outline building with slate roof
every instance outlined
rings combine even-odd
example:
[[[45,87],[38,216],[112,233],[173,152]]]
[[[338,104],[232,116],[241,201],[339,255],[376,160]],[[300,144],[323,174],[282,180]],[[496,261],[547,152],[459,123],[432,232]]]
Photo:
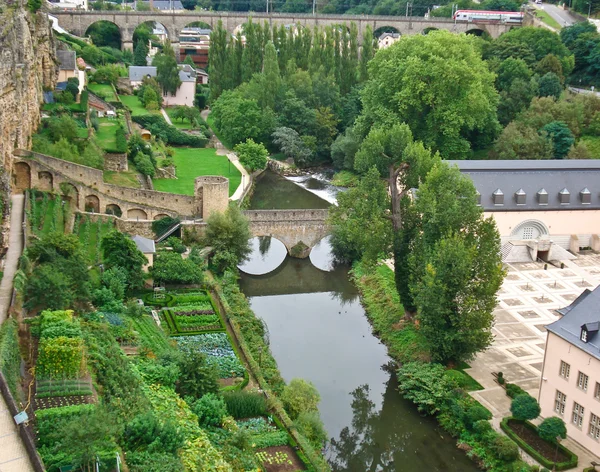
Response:
[[[149,267],[153,265],[153,259],[156,252],[154,240],[137,235],[131,237],[138,249],[143,253],[147,260],[147,263],[143,266],[143,270],[147,272]]]
[[[530,259],[535,260],[542,255],[544,260],[558,260],[571,257],[567,250],[575,253],[587,246],[600,251],[600,160],[518,160],[502,161],[494,160],[448,161],[449,165],[457,165],[461,172],[471,178],[478,192],[478,201],[487,216],[493,216],[500,232],[505,260],[512,255],[518,259],[530,253]],[[536,251],[534,241],[547,241],[541,255]],[[523,249],[524,245],[533,250]],[[521,256],[515,256],[520,250]]]
[[[67,82],[69,78],[78,77],[78,70],[76,60],[76,55],[75,51],[67,50],[57,50],[56,55],[59,66],[58,82]]]
[[[163,94],[163,102],[164,106],[176,106],[178,105],[193,106],[194,102],[196,85],[196,72],[190,67],[186,65],[180,65],[179,76],[181,84],[176,94]],[[129,77],[130,85],[135,89],[141,85],[144,78],[156,77],[157,71],[156,66],[129,66]]]
[[[568,436],[590,451],[597,453],[600,448],[600,286],[592,291],[586,290],[567,307],[561,309],[557,312],[564,315],[557,321],[545,327],[548,332],[539,394],[538,398],[542,417],[559,416],[565,420]]]

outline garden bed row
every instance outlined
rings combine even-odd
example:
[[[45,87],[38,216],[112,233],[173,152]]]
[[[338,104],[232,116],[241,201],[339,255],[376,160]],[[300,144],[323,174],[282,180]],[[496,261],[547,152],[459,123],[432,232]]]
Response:
[[[523,421],[510,417],[503,419],[500,425],[502,430],[512,439],[528,454],[541,464],[544,468],[560,471],[567,470],[576,467],[578,463],[578,456],[560,444],[552,443],[540,438],[537,427],[528,421]]]

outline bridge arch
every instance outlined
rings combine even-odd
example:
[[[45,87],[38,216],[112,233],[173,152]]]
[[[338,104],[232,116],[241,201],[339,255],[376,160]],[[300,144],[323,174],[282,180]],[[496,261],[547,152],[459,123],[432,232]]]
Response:
[[[28,163],[22,162],[18,162],[14,164],[13,171],[13,185],[16,191],[20,192],[25,190],[31,188],[31,168]]]
[[[375,38],[379,38],[381,36],[385,33],[390,33],[394,34],[395,33],[400,34],[400,31],[396,28],[392,26],[384,25],[379,27],[373,31],[373,35]]]
[[[121,217],[123,212],[120,206],[116,204],[108,204],[106,207],[105,213],[111,215],[118,216],[116,217]]]
[[[139,208],[132,208],[127,211],[127,218],[130,219],[136,219],[147,220],[148,218],[147,212]]]
[[[132,34],[133,48],[137,46],[138,41],[142,41],[147,42],[163,44],[166,39],[171,37],[169,30],[162,22],[155,20],[149,20],[138,23],[134,29]],[[154,30],[164,30],[164,34],[160,33],[154,35]],[[153,36],[156,36],[156,40],[153,40]]]
[[[468,35],[480,36],[480,37],[488,35],[488,33],[483,29],[476,27],[474,28],[469,29],[464,33]]]
[[[85,204],[84,202],[85,211],[88,212],[96,213],[100,213],[100,200],[98,196],[94,195],[87,195],[85,198]]]
[[[422,32],[423,35],[426,35],[433,31],[438,31],[438,28],[434,27],[426,27]]]
[[[83,35],[91,38],[93,43],[98,46],[106,46],[113,47],[116,49],[122,49],[124,39],[123,30],[118,24],[113,21],[105,19],[98,19],[98,20],[90,22],[84,30]],[[101,35],[95,31],[96,27],[100,27],[109,28],[113,30],[110,35],[114,36],[108,41],[104,35]],[[116,37],[117,33],[119,37]]]

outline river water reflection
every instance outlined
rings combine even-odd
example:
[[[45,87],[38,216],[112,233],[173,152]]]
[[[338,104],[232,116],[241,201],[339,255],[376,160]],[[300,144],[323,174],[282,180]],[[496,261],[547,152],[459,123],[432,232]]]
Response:
[[[323,421],[331,439],[326,455],[334,471],[364,472],[369,471],[461,471],[469,472],[477,470],[472,462],[455,447],[455,441],[439,429],[434,419],[421,417],[411,403],[402,399],[397,390],[397,381],[386,349],[373,334],[360,302],[356,288],[349,280],[347,266],[330,266],[329,244],[325,241],[313,256],[314,264],[332,269],[328,272],[317,268],[308,259],[300,260],[287,257],[281,266],[263,276],[242,275],[241,288],[248,297],[255,314],[264,319],[268,327],[271,349],[286,382],[297,376],[312,381],[320,391],[321,401],[319,407]]]

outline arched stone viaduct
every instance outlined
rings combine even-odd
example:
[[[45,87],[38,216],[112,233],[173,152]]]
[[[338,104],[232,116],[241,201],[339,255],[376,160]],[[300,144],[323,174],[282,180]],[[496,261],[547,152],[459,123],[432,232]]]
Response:
[[[322,14],[318,15],[293,13],[229,12],[140,12],[90,11],[62,11],[54,10],[49,13],[56,17],[61,27],[73,34],[83,37],[89,26],[98,21],[108,21],[117,25],[121,33],[123,48],[132,49],[133,34],[138,25],[148,21],[160,22],[167,30],[171,43],[179,43],[179,33],[183,28],[192,23],[202,21],[214,29],[220,20],[231,35],[237,27],[247,22],[251,16],[253,21],[261,24],[266,21],[273,27],[283,25],[299,25],[311,29],[317,26],[325,26],[356,23],[361,41],[365,27],[370,26],[374,31],[382,27],[393,27],[402,35],[421,34],[430,29],[443,29],[458,33],[464,33],[474,31],[483,31],[495,38],[515,25],[496,24],[456,23],[451,19],[442,18],[428,19],[420,17],[379,16],[373,15],[336,15]]]
[[[330,233],[330,228],[327,223],[328,210],[324,209],[310,209],[308,210],[249,210],[244,212],[250,223],[250,230],[253,236],[271,236],[281,241],[286,247],[289,254],[294,246],[300,242],[302,242],[310,248],[314,247],[318,242]]]
[[[13,190],[17,192],[30,188],[56,193],[71,201],[75,210],[115,215],[128,220],[141,221],[154,220],[169,216],[178,216],[202,218],[215,211],[223,211],[228,207],[229,180],[219,176],[203,176],[196,179],[195,196],[179,195],[151,190],[137,189],[108,184],[103,181],[103,171],[30,151],[16,150],[14,154],[12,181]]]

